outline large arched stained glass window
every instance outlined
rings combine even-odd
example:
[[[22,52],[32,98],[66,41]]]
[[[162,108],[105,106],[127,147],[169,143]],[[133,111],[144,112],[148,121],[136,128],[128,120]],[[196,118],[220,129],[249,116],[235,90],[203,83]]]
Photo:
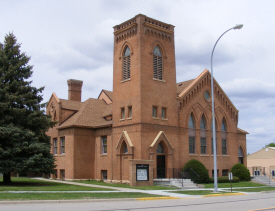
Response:
[[[190,153],[194,154],[195,152],[195,122],[193,114],[191,113],[189,117],[188,127],[189,127],[189,153]]]
[[[243,164],[243,151],[241,147],[239,147],[238,152],[238,157],[239,163]]]
[[[223,118],[221,127],[222,133],[222,154],[225,155],[227,154],[227,130],[225,118]]]
[[[157,79],[162,80],[163,78],[163,73],[162,75],[163,69],[163,58],[160,50],[158,46],[156,46],[153,51],[153,70],[154,78]]]
[[[201,119],[200,126],[200,133],[201,141],[200,139],[201,145],[201,154],[206,154],[207,150],[206,152],[206,136],[207,138],[206,134],[207,136],[206,131],[206,120],[204,115],[203,114]]]
[[[123,61],[123,80],[129,79],[130,77],[130,57],[131,51],[130,53],[130,48],[127,46],[124,52]]]

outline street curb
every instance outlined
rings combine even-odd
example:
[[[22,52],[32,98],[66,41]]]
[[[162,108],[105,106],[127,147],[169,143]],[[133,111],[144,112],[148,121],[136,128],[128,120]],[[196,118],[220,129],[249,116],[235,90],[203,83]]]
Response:
[[[112,199],[92,199],[74,200],[35,200],[17,201],[0,201],[0,205],[5,204],[27,204],[44,203],[72,203],[89,202],[100,202],[117,201],[134,201],[137,199],[135,198],[114,198]]]
[[[149,198],[136,198],[136,201],[142,201],[153,200],[157,200],[166,199],[164,200],[171,199],[182,199],[178,197],[151,197]]]
[[[212,194],[201,196],[204,197],[209,197],[224,196],[239,195],[248,195],[244,193],[224,193],[222,194]]]

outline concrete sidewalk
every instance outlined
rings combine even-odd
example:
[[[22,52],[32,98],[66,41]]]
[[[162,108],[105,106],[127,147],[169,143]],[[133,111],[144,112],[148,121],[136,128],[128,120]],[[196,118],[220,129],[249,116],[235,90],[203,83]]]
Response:
[[[180,198],[201,197],[201,195],[192,195],[192,196],[185,194],[180,194],[171,192],[174,190],[145,190],[133,189],[129,188],[115,187],[99,185],[88,184],[73,182],[66,181],[56,180],[41,178],[32,178],[35,179],[52,182],[62,183],[66,184],[82,186],[91,187],[103,188],[108,189],[112,189],[113,191],[108,190],[104,191],[84,191],[87,192],[95,192],[93,193],[100,192],[123,192],[135,192],[151,194],[163,196],[167,197]],[[69,191],[63,191],[66,192],[71,192]],[[72,192],[76,192],[78,191],[74,191]],[[25,191],[28,192],[30,191]],[[49,191],[44,191],[47,192]]]

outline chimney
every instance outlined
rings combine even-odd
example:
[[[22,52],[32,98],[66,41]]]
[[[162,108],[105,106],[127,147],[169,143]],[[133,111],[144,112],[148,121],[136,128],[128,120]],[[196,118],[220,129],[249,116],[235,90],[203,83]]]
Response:
[[[68,81],[67,79],[68,89],[68,100],[79,101],[81,102],[81,97],[82,87],[83,81],[73,79],[69,79]]]

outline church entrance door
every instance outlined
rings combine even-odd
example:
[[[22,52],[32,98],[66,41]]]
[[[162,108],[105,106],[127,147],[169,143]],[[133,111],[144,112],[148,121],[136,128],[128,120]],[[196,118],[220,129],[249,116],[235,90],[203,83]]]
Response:
[[[165,175],[165,155],[157,155],[157,178],[166,178]]]

